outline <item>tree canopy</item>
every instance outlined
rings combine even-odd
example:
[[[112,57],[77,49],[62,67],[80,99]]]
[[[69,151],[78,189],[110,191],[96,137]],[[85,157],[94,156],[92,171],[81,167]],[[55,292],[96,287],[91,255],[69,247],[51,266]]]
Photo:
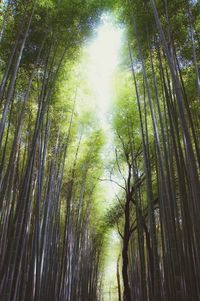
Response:
[[[200,299],[200,202],[200,145],[200,77],[199,73],[200,55],[200,1],[180,0],[171,1],[139,0],[118,1],[106,0],[5,0],[0,3],[0,300],[5,301],[41,300],[98,301],[104,300],[104,279],[103,275],[109,231],[115,229],[119,235],[119,256],[116,260],[117,273],[116,278],[118,300],[156,301],[165,300],[184,301]],[[126,29],[122,47],[120,63],[114,79],[114,101],[109,119],[111,123],[108,133],[100,126],[94,112],[85,105],[82,99],[89,92],[80,63],[84,42],[90,39],[104,12],[112,13],[117,22]],[[102,207],[103,189],[101,183],[106,180],[115,184],[115,196],[107,209]],[[109,158],[105,158],[104,149],[109,134],[113,135]],[[105,173],[111,176],[104,180]]]

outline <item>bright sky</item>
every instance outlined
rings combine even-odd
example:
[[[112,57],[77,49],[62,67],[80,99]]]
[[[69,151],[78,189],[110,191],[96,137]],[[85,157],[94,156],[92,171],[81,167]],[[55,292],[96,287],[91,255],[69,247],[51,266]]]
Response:
[[[91,91],[90,105],[94,106],[95,114],[99,120],[100,127],[104,130],[107,136],[107,144],[104,150],[105,157],[110,155],[112,146],[112,132],[109,123],[109,116],[111,112],[113,97],[113,84],[114,74],[117,68],[119,62],[120,48],[122,44],[122,38],[123,30],[115,25],[113,23],[109,15],[104,15],[102,18],[102,22],[96,31],[96,35],[94,39],[90,41],[86,48],[87,64],[86,77],[87,75],[87,83]],[[110,234],[106,254],[106,260],[105,277],[104,281],[105,285],[104,290],[104,300],[118,300],[116,286],[116,264],[119,251],[119,239],[114,229]],[[110,206],[112,204],[114,196],[114,192],[116,189],[111,182],[105,182],[101,184],[103,192],[104,191],[106,207]],[[110,289],[116,291],[110,295]]]
[[[107,162],[114,155],[113,142],[113,136],[110,124],[110,116],[112,112],[112,108],[114,91],[113,92],[114,87],[113,82],[115,73],[117,70],[118,65],[120,61],[120,50],[122,45],[123,29],[115,24],[114,23],[110,14],[102,16],[100,25],[96,28],[94,38],[89,40],[85,48],[84,62],[86,60],[86,64],[84,63],[84,69],[86,69],[84,73],[86,77],[85,79],[89,90],[88,97],[84,98],[85,105],[83,106],[95,113],[93,114],[98,120],[99,127],[103,129],[106,135],[107,141],[102,153],[102,160],[108,159]],[[107,198],[106,200],[107,206],[111,203],[116,191],[116,185],[110,182],[108,183],[104,182],[103,185],[106,192]]]
[[[112,100],[112,90],[113,84],[112,84],[114,73],[117,67],[119,60],[119,52],[122,41],[122,29],[121,29],[113,24],[109,15],[105,15],[101,17],[102,22],[96,30],[97,33],[95,37],[92,41],[88,46],[86,50],[89,59],[87,65],[88,83],[92,90],[92,93],[94,97],[93,102],[95,103],[97,116],[100,120],[101,125],[105,130],[110,126],[108,125],[109,109],[111,108]]]

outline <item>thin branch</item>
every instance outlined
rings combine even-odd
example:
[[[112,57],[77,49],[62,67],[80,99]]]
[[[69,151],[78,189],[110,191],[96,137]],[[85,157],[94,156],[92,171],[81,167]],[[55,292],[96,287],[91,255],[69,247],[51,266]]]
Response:
[[[122,209],[124,210],[124,203],[123,205],[118,195],[115,193],[115,195]]]
[[[118,181],[113,180],[110,178],[111,179],[106,179],[98,178],[98,180],[103,181],[107,181],[111,182],[115,184],[122,189],[126,191],[125,187],[124,187],[117,182]]]
[[[126,187],[126,180],[123,174],[122,173],[119,163],[118,158],[117,149],[115,148],[116,161],[119,173],[120,173],[124,181]]]
[[[123,241],[124,237],[121,232],[119,228],[119,224],[117,220],[114,222],[116,222],[117,228],[119,234]]]

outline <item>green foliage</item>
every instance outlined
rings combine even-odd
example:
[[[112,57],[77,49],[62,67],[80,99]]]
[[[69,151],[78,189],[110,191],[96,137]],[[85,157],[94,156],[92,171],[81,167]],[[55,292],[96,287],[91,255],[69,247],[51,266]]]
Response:
[[[109,229],[110,228],[115,228],[117,224],[119,224],[121,219],[121,221],[123,220],[124,210],[122,207],[122,205],[118,203],[116,203],[113,207],[108,210],[104,218],[105,227]]]

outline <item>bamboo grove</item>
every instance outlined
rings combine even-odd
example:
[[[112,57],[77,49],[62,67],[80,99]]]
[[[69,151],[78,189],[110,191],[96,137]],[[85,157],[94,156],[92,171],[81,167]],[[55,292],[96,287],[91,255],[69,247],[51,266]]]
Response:
[[[200,153],[199,147],[200,135],[200,80],[199,76],[200,42],[200,5],[199,1],[179,0],[174,1],[136,0],[117,1],[41,0],[7,0],[0,3],[0,190],[0,297],[1,301],[46,300],[92,301],[104,299],[102,289],[102,277],[105,236],[110,228],[117,228],[121,242],[119,256],[116,260],[117,269],[118,299],[128,301],[195,301],[200,300],[200,187],[199,183]],[[114,158],[110,164],[114,181],[119,186],[113,205],[102,218],[98,220],[98,188],[103,166],[101,154],[104,143],[104,135],[89,113],[82,116],[78,112],[80,104],[78,93],[80,80],[73,68],[79,56],[84,40],[88,38],[104,10],[111,10],[118,21],[126,26],[127,36],[123,48],[122,62],[116,76],[115,95],[116,101],[113,106],[112,125],[114,136]]]
[[[112,224],[117,224],[122,243],[122,272],[124,292],[124,300],[199,300],[200,296],[199,277],[199,200],[200,196],[199,173],[199,86],[199,4],[188,1],[130,1],[126,2],[121,14],[122,19],[128,27],[128,37],[126,53],[126,63],[117,80],[117,87],[121,86],[118,92],[118,106],[114,115],[114,127],[116,139],[116,161],[114,165],[117,176],[121,180],[122,188],[115,206],[110,210],[106,219]]]
[[[92,1],[84,3],[80,1],[11,1],[2,3],[1,38],[1,89],[0,93],[1,103],[0,141],[1,145],[0,208],[1,206],[0,231],[0,299],[5,301],[12,300],[97,300],[97,294],[99,255],[101,248],[101,242],[95,229],[90,226],[90,214],[95,187],[95,182],[87,180],[92,176],[98,163],[98,154],[101,144],[101,134],[97,132],[92,133],[89,128],[76,131],[76,85],[72,82],[65,95],[59,82],[66,82],[66,78],[70,76],[69,71],[84,39],[91,31],[99,15],[99,6]],[[73,147],[67,170],[65,163],[68,157],[70,140]],[[88,155],[80,156],[80,151],[87,150]]]

